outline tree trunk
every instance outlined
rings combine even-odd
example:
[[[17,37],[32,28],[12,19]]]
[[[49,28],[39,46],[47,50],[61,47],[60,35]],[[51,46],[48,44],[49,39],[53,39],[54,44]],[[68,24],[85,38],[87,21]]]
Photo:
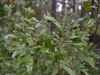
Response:
[[[64,15],[64,14],[63,10],[66,4],[65,5],[65,0],[62,0],[62,15]]]
[[[52,0],[52,5],[51,16],[55,18],[56,18],[56,5],[57,1],[56,0]],[[51,32],[55,30],[56,27],[54,23],[52,23],[50,29]]]
[[[51,16],[55,18],[56,16],[56,5],[57,1],[56,0],[52,0],[52,11]]]

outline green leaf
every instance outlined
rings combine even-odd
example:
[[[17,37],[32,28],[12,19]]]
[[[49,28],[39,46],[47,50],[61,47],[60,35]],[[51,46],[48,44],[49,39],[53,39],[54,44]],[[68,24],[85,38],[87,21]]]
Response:
[[[25,58],[26,64],[32,66],[33,66],[33,56],[32,58],[31,54],[27,54]]]
[[[1,58],[0,56],[0,61],[3,60],[2,56]]]
[[[66,65],[67,65],[68,62],[64,61],[65,60],[60,60],[60,63]],[[61,67],[62,67],[63,66],[61,66]]]
[[[40,35],[44,34],[46,31],[46,29],[42,29],[42,32],[41,30]]]
[[[88,23],[90,27],[93,27],[94,26],[94,22],[95,24],[97,20],[93,18],[91,19],[90,19]]]
[[[12,38],[17,38],[18,36],[14,34],[9,34],[5,36],[4,35],[4,39],[8,39],[9,37]]]
[[[45,19],[50,21],[53,22],[55,21],[54,17],[48,16],[44,14],[44,17]]]
[[[89,52],[90,51],[93,51],[96,47],[97,46],[93,44],[95,43],[90,43],[87,48]]]
[[[51,46],[51,38],[48,34],[46,35],[45,36],[45,41],[44,39],[45,46],[50,48]]]
[[[74,71],[70,68],[65,65],[64,65],[66,62],[65,61],[61,63],[60,66],[59,64],[60,68],[63,68],[67,73],[71,75],[75,75]],[[64,63],[63,65],[62,63],[63,63]]]
[[[40,52],[45,53],[49,53],[49,49],[41,48]]]
[[[27,54],[24,59],[25,59],[25,61],[27,65],[26,64],[27,70],[27,72],[30,74],[32,72],[33,64],[33,56],[32,58],[31,54]]]
[[[34,17],[31,18],[36,22],[40,22]]]
[[[11,38],[6,38],[8,39],[4,39],[6,44],[9,45],[12,40]]]
[[[54,22],[58,29],[62,32],[63,30],[61,24],[58,22],[56,21]]]
[[[90,66],[94,68],[95,66],[93,58],[87,57],[89,58],[85,57],[84,58],[84,59]]]
[[[51,13],[47,12],[47,16],[50,16],[50,14]]]
[[[94,52],[92,52],[88,53],[88,54],[96,59],[100,59],[100,55]]]
[[[73,35],[69,37],[71,38],[69,39],[74,39],[80,37],[78,36]]]
[[[40,35],[40,36],[37,42],[37,45],[42,45],[44,41],[44,39],[43,35]]]
[[[52,17],[49,15],[45,15],[44,13],[44,17],[45,19],[50,21],[56,25],[58,29],[62,32],[63,30],[61,24]]]
[[[27,72],[30,74],[32,71],[32,67],[34,66],[26,65],[27,69]]]
[[[53,71],[51,75],[56,75],[58,71],[58,65],[56,63],[53,67]]]
[[[40,71],[39,69],[35,69],[33,72],[33,75],[39,75]]]
[[[85,75],[89,75],[86,71],[85,73],[84,71]]]
[[[83,1],[83,5],[86,11],[88,12],[92,12],[92,8],[90,2],[89,1],[85,1],[84,3]]]
[[[40,27],[42,25],[39,23],[37,23],[35,27],[36,28]]]
[[[13,65],[13,67],[17,67],[18,66],[23,62],[25,61],[25,58],[23,57],[24,58],[18,57],[17,62],[16,61]]]
[[[85,75],[90,75],[86,72],[89,70],[85,69],[81,69],[81,71],[85,73]]]
[[[31,38],[33,37],[28,37],[26,40],[29,45],[33,45],[34,43],[33,39]]]
[[[74,71],[70,68],[65,65],[62,65],[62,68],[66,71],[71,75],[75,75]]]
[[[27,13],[32,13],[33,15],[34,11],[35,10],[33,10],[29,7],[24,9],[26,10],[25,11],[29,12]]]
[[[24,20],[27,22],[31,22],[33,20],[31,19],[25,18]]]
[[[16,51],[12,54],[12,58],[15,58],[19,53],[19,51]]]
[[[5,10],[10,10],[15,7],[11,4],[9,5],[5,4],[4,7]]]

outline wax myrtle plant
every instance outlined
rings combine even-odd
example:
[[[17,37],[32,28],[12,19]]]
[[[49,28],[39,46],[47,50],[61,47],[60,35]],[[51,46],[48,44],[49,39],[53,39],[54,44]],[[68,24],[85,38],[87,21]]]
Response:
[[[12,5],[5,5],[4,9],[5,8],[8,14],[3,17],[4,18],[6,19],[5,27],[4,28],[0,28],[0,63],[0,74],[7,75],[84,75],[82,74],[89,75],[93,75],[93,73],[96,73],[96,75],[99,75],[99,70],[96,66],[96,60],[100,58],[100,56],[98,55],[93,51],[95,47],[93,44],[88,42],[88,34],[86,31],[82,31],[80,30],[78,21],[76,21],[72,23],[67,22],[67,17],[68,17],[66,8],[64,11],[64,15],[65,14],[62,20],[62,23],[59,23],[57,20],[50,16],[51,15],[47,12],[44,16],[44,19],[40,21],[35,18],[34,15],[34,9],[33,11],[30,7],[22,9],[26,12],[20,13],[22,12],[16,12],[12,14],[11,9],[15,7]],[[50,29],[50,28],[52,24],[57,26],[55,30],[51,32]]]

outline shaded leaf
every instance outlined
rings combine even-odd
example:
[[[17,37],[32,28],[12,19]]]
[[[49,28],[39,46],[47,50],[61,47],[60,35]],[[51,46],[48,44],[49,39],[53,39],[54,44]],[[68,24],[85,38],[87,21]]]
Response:
[[[65,65],[62,65],[63,69],[67,71],[70,75],[75,75],[74,71],[70,68]]]
[[[33,56],[32,58],[31,54],[27,54],[24,59],[25,59],[25,61],[27,65],[26,64],[27,70],[27,72],[30,74],[32,72],[33,64]]]
[[[50,21],[56,25],[58,29],[62,32],[63,30],[61,24],[54,19],[54,18],[49,15],[44,15],[44,17],[45,19]]]
[[[18,66],[23,62],[25,61],[25,58],[23,57],[24,58],[18,57],[17,62],[16,61],[13,65],[13,67],[17,67]]]
[[[93,58],[87,57],[89,58],[85,57],[84,58],[84,59],[90,66],[94,68],[95,66]]]
[[[85,1],[84,3],[83,1],[83,5],[86,11],[88,12],[92,12],[92,8],[90,2],[89,1]]]
[[[89,70],[85,69],[81,69],[81,71],[85,73],[85,75],[90,75],[86,72]]]
[[[56,63],[53,67],[53,71],[51,75],[56,75],[58,71],[58,65]]]

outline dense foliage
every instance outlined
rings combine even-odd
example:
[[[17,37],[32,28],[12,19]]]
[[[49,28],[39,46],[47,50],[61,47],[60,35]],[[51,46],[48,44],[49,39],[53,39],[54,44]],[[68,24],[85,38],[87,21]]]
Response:
[[[79,24],[80,18],[79,21],[70,21],[70,23],[68,23],[69,21],[70,20],[66,18],[67,14],[67,10],[64,10],[65,14],[62,20],[62,23],[59,23],[57,20],[50,16],[51,15],[47,12],[48,13],[44,15],[44,19],[41,21],[39,21],[34,17],[30,14],[32,14],[35,12],[29,7],[30,8],[25,8],[23,13],[19,12],[14,12],[16,13],[11,14],[11,11],[14,6],[12,5],[5,5],[5,10],[8,12],[7,15],[3,17],[6,21],[4,28],[0,27],[0,72],[1,75],[84,75],[82,74],[89,75],[99,75],[100,70],[96,67],[96,63],[100,56],[98,55],[93,51],[95,47],[93,44],[88,42],[88,36],[89,36],[88,32],[83,30],[83,31],[79,29]],[[55,24],[57,28],[56,29],[56,30],[52,32],[51,33],[50,28],[52,24]],[[91,22],[87,25],[91,26]],[[90,20],[87,22],[86,23],[90,22]]]

